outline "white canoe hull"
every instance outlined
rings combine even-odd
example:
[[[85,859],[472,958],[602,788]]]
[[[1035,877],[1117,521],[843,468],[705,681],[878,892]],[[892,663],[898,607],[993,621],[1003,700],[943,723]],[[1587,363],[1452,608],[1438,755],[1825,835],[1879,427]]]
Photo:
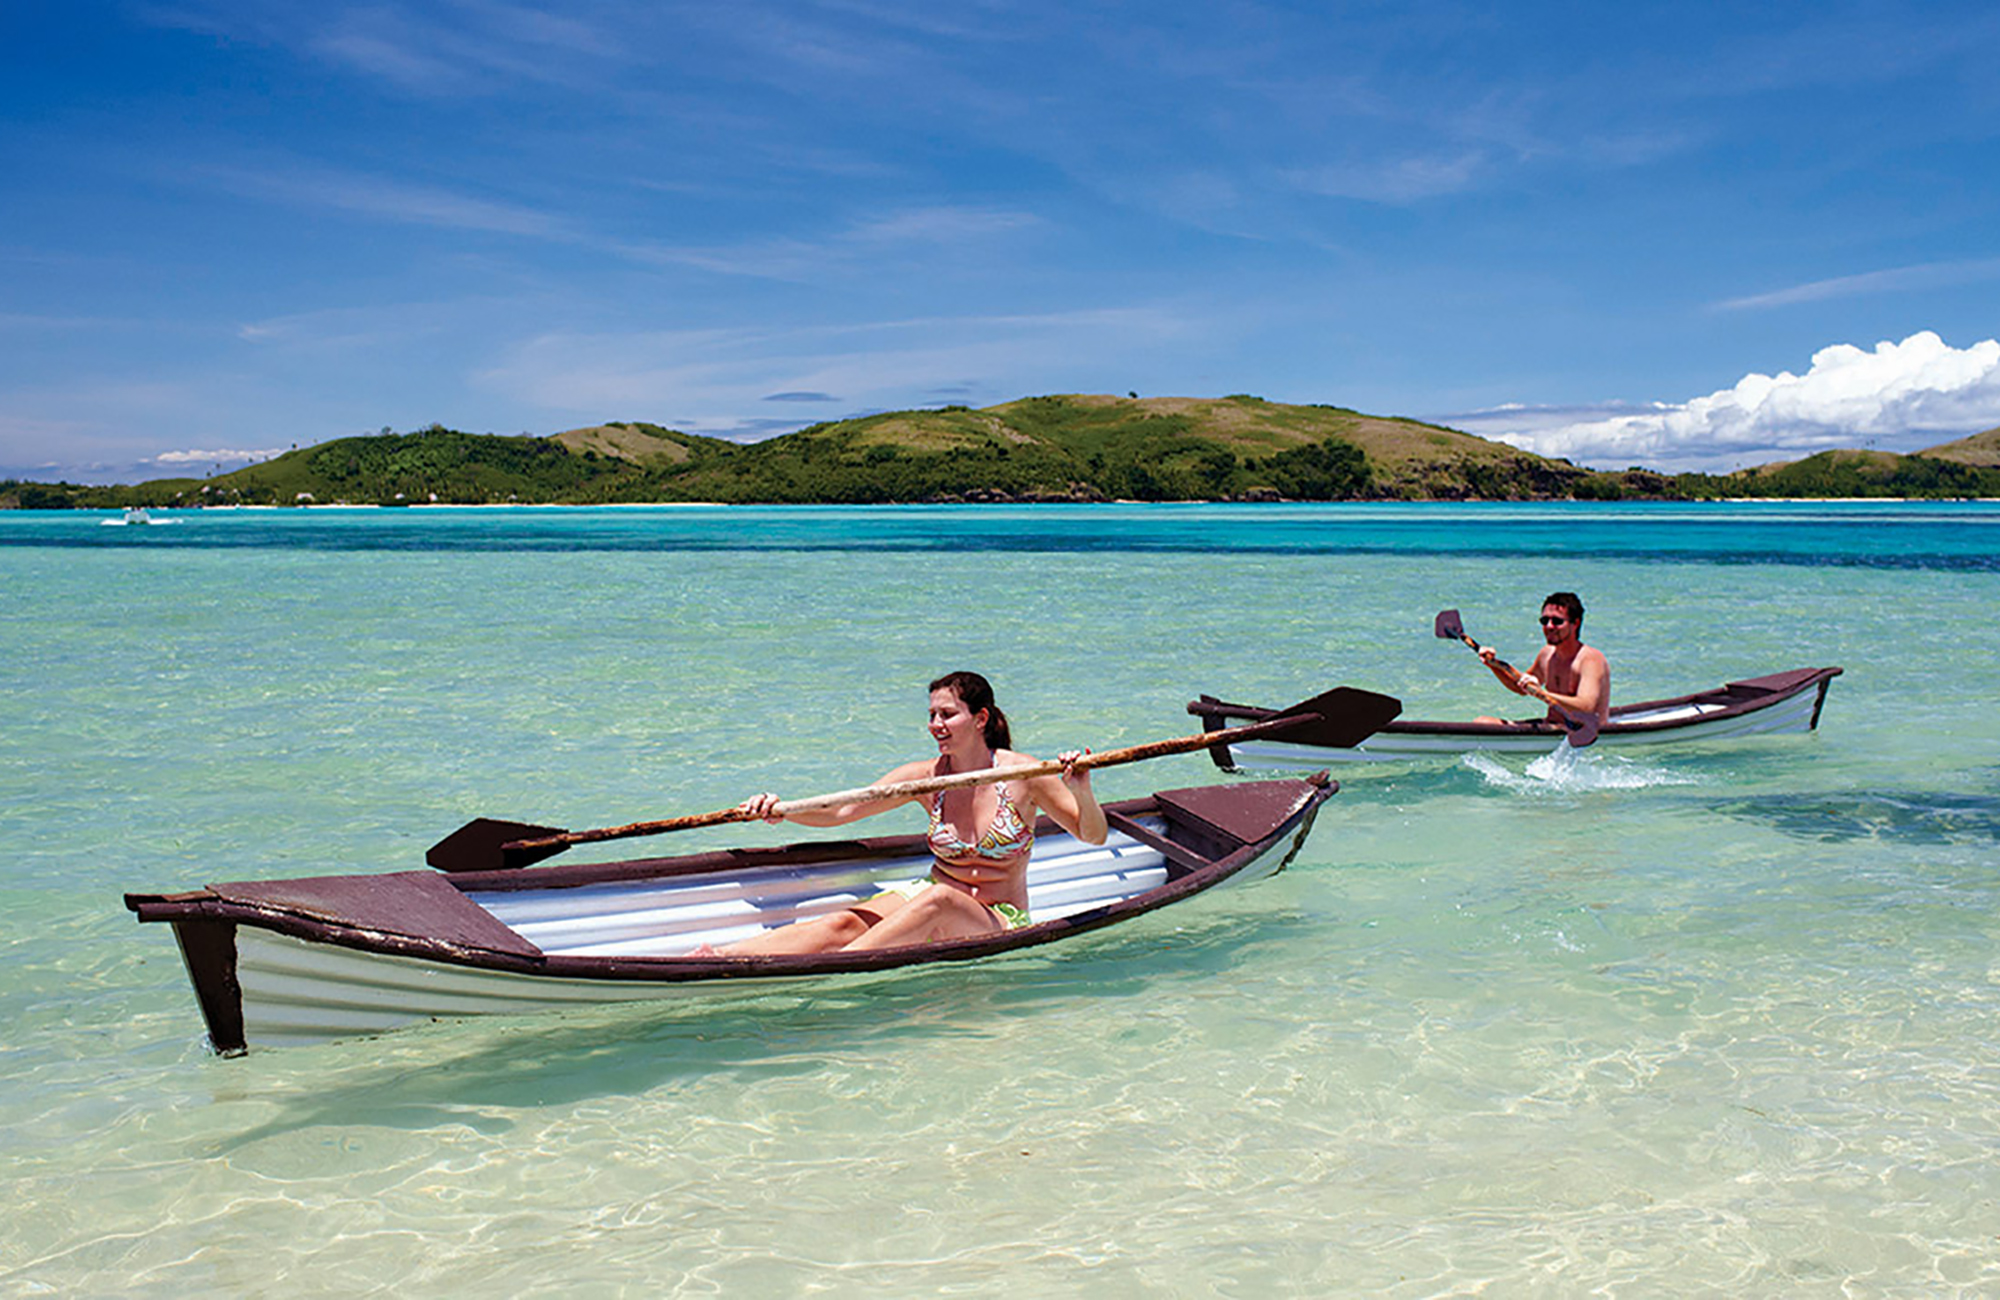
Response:
[[[1637,704],[1614,710],[1611,720],[1600,729],[1591,748],[1620,750],[1696,741],[1724,741],[1756,736],[1810,732],[1816,728],[1828,685],[1840,668],[1796,671],[1678,699]],[[1567,742],[1555,726],[1454,724],[1397,721],[1350,748],[1307,746],[1275,741],[1252,741],[1229,745],[1216,761],[1227,770],[1263,768],[1301,770],[1336,762],[1394,762],[1473,753],[1542,755]],[[1239,715],[1223,712],[1209,715],[1224,721]],[[1779,683],[1772,689],[1758,689],[1762,682]]]
[[[247,929],[238,932],[238,968],[247,1037],[256,1045],[295,1045],[383,1032],[414,1023],[482,1015],[510,1015],[611,1004],[716,997],[713,984],[520,975],[330,946],[267,931]],[[729,943],[765,927],[732,914],[715,917],[711,905],[662,903],[657,890],[632,889],[599,893],[590,911],[550,917],[514,906],[510,925],[551,952],[656,955],[685,951],[700,942]],[[1031,915],[1052,919],[1133,895],[1160,884],[1167,874],[1160,853],[1128,841],[1088,847],[1062,835],[1052,850],[1040,887],[1031,884]],[[1304,827],[1296,836],[1268,850],[1226,883],[1232,885],[1272,875],[1304,839]],[[825,979],[821,976],[776,976],[732,981],[731,994],[762,995]],[[803,915],[833,911],[862,900],[858,894],[844,892],[799,909]],[[899,873],[882,873],[881,882],[916,877],[929,863],[912,861]],[[542,941],[565,931],[569,947],[552,947]],[[511,913],[489,898],[478,900],[504,919]]]
[[[703,943],[719,946],[778,926],[847,908],[889,884],[926,875],[931,860],[904,851],[761,865],[737,872],[707,870],[522,887],[536,872],[483,873],[477,885],[447,886],[448,877],[415,872],[431,898],[441,894],[532,956],[527,960],[471,951],[412,956],[407,943],[342,927],[330,938],[325,925],[264,924],[238,904],[229,914],[227,978],[214,975],[215,958],[198,950],[216,930],[216,900],[138,896],[141,919],[172,920],[218,1050],[304,1044],[381,1033],[414,1023],[650,1001],[762,995],[833,978],[853,981],[922,964],[929,950],[891,950],[887,964],[823,968],[841,953],[790,959],[697,958],[686,955]],[[1029,868],[1030,928],[989,943],[942,945],[932,960],[994,959],[1101,926],[1199,892],[1263,878],[1277,872],[1300,849],[1331,784],[1267,783],[1290,810],[1269,823],[1270,834],[1218,859],[1204,860],[1172,839],[1166,818],[1156,813],[1127,816],[1102,846],[1083,843],[1045,823]]]

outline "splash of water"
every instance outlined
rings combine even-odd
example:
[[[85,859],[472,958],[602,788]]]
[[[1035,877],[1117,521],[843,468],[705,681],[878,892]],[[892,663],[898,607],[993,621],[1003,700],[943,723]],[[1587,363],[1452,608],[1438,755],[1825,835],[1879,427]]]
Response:
[[[1559,742],[1552,751],[1531,761],[1522,773],[1515,773],[1487,754],[1473,753],[1465,755],[1462,761],[1481,775],[1488,784],[1515,793],[1579,793],[1610,790],[1640,789],[1693,783],[1695,779],[1664,767],[1637,762],[1621,756],[1584,750]]]

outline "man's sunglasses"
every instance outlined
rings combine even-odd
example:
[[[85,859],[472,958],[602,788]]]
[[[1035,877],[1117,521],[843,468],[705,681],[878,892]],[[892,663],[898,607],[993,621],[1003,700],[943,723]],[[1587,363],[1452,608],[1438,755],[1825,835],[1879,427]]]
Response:
[[[1544,626],[1560,625],[1568,623],[1567,617],[1560,617],[1544,616],[1539,619],[1540,624]]]

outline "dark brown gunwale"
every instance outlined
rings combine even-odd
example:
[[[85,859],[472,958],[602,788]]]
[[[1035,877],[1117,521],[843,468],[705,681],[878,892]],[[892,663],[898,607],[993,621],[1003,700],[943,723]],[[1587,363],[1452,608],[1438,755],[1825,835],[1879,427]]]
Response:
[[[1224,882],[1289,835],[1298,839],[1339,785],[1319,774],[1318,779],[1261,782],[1260,787],[1298,787],[1291,809],[1256,840],[1244,841],[1219,857],[1205,858],[1175,843],[1168,850],[1184,870],[1152,890],[1115,903],[1003,934],[872,952],[702,959],[679,957],[604,958],[518,955],[357,928],[278,909],[231,903],[203,890],[171,895],[127,894],[124,902],[144,922],[168,922],[182,935],[199,926],[217,946],[223,937],[213,927],[227,925],[227,962],[190,963],[190,975],[219,1051],[242,1051],[240,991],[235,985],[233,927],[243,925],[351,950],[533,977],[676,983],[854,973],[977,958],[1053,942],[1157,910]],[[747,869],[853,858],[858,845],[876,856],[919,856],[925,851],[923,836],[907,835],[858,841],[814,842],[763,850],[731,850],[639,863],[601,863],[443,876],[462,891],[532,888],[746,870],[746,858],[761,859]],[[1173,818],[1180,809],[1166,800],[1188,792],[1248,792],[1247,786],[1199,787],[1110,804],[1105,809],[1120,830],[1155,839],[1131,819],[1155,813]],[[235,1042],[218,1032],[234,1015]]]
[[[1643,734],[1697,727],[1767,709],[1817,685],[1820,692],[1808,729],[1816,728],[1828,684],[1844,670],[1838,666],[1795,670],[1727,683],[1722,686],[1677,697],[1613,706],[1598,736]],[[1396,719],[1379,728],[1381,734],[1481,736],[1485,737],[1561,735],[1561,725],[1544,719],[1505,721],[1497,723]],[[1212,731],[1233,718],[1259,720],[1277,715],[1273,710],[1224,702],[1208,696],[1187,705],[1187,710]],[[1721,703],[1723,707],[1696,717],[1622,722],[1621,715],[1699,703]],[[1778,686],[1765,686],[1765,682],[1783,682]]]

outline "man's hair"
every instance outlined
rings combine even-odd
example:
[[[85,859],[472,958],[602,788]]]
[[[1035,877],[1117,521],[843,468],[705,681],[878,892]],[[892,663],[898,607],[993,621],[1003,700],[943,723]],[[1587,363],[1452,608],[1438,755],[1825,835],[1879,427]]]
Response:
[[[1542,604],[1544,608],[1553,605],[1563,608],[1572,625],[1580,628],[1584,615],[1584,606],[1576,594],[1569,592],[1557,592],[1548,596]]]

